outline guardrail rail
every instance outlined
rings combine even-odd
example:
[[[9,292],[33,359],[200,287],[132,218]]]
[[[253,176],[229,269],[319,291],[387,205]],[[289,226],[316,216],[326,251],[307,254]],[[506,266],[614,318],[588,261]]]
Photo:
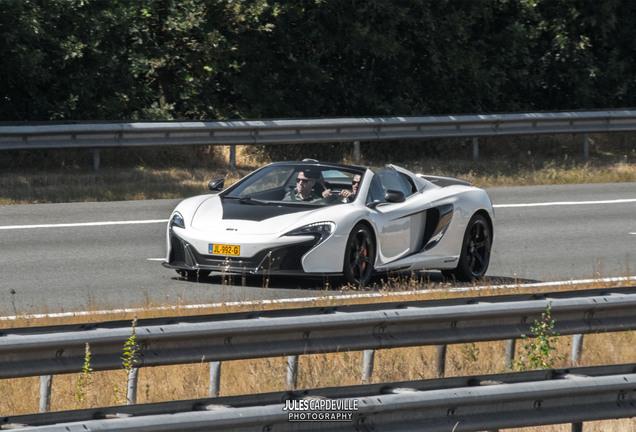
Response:
[[[114,123],[100,123],[0,126],[0,150],[20,150],[67,148],[94,149],[94,168],[99,168],[99,148],[119,147],[202,145],[230,145],[275,144],[289,144],[331,142],[354,142],[356,159],[359,164],[359,142],[406,139],[421,139],[437,137],[473,137],[473,158],[478,158],[478,137],[508,135],[574,133],[583,134],[583,152],[586,159],[589,155],[588,133],[636,131],[636,110],[608,110],[603,111],[585,111],[433,116],[421,117],[379,117],[272,120],[197,121]],[[235,161],[231,160],[229,165],[234,166]]]
[[[563,335],[636,330],[636,286],[593,290],[402,302],[362,305],[334,306],[208,315],[145,319],[137,322],[136,337],[141,349],[138,363],[140,367],[180,364],[207,361],[218,361],[335,352],[346,350],[356,351],[427,345],[440,345],[512,339],[529,333],[530,327],[550,305],[552,316],[556,323],[554,330]],[[0,329],[0,379],[51,374],[75,373],[81,371],[84,361],[86,343],[91,344],[92,366],[95,371],[119,369],[121,365],[121,348],[131,334],[130,320],[56,326]]]
[[[497,430],[501,428],[526,427],[573,422],[573,430],[581,430],[584,421],[626,418],[636,416],[636,364],[619,365],[461,377],[282,392],[79,410],[51,413],[3,417],[0,427],[28,431],[51,432],[86,431],[139,431],[150,432],[170,430],[189,431],[214,430],[272,430],[281,431],[304,430],[357,431],[366,430],[395,432],[421,430],[432,432]],[[323,404],[312,410],[308,401],[332,401]],[[294,404],[287,401],[307,401],[306,405]]]

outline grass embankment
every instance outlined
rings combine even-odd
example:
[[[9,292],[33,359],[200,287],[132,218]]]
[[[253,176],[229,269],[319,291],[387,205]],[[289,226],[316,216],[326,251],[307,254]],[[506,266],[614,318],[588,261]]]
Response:
[[[226,178],[226,184],[230,184],[269,160],[290,160],[310,157],[318,159],[351,162],[351,144],[302,146],[278,145],[265,151],[251,147],[237,147],[237,169],[229,170],[229,150],[225,147],[120,149],[102,150],[100,171],[92,170],[92,154],[88,151],[5,152],[0,167],[0,205],[7,204],[180,198],[207,192],[207,182],[214,178]],[[482,138],[479,145],[480,156],[478,161],[472,161],[470,144],[465,140],[449,140],[420,143],[364,143],[362,164],[372,166],[395,163],[417,172],[465,178],[478,187],[585,183],[636,182],[636,138],[629,133],[590,137],[590,158],[584,162],[581,136],[564,136],[525,138],[515,137]]]
[[[124,369],[117,371],[93,373],[87,381],[78,374],[54,376],[52,410],[61,410],[125,404],[126,377]],[[207,397],[209,385],[209,364],[198,364],[140,369],[138,392],[138,403],[142,403]],[[223,362],[221,376],[221,396],[285,390],[286,358],[272,358]],[[300,356],[298,384],[299,388],[311,388],[361,384],[362,352],[342,352],[344,353]],[[387,382],[436,378],[436,347],[415,347],[377,351],[372,382]],[[406,296],[406,290],[426,288],[423,281],[400,279],[376,288],[384,297],[347,300],[333,300],[333,293],[325,292],[323,297],[310,305],[304,304],[297,306],[321,306],[325,305],[483,296],[527,292],[528,288],[518,286],[505,290],[494,287],[481,291],[451,292],[449,283],[436,284],[430,292]],[[458,376],[499,373],[511,370],[504,362],[505,342],[483,342],[453,345],[448,347],[445,376]],[[636,341],[636,332],[585,336],[581,366],[636,362],[633,345]],[[38,411],[39,379],[35,377],[0,381],[0,394],[7,396],[0,399],[0,413],[13,415]],[[287,307],[295,305],[253,304],[249,306],[222,306],[209,310],[180,309],[164,311],[137,312],[138,318],[163,315],[172,316],[207,313],[219,313]],[[113,314],[112,316],[52,318],[36,319],[26,317],[11,322],[10,326],[30,326],[117,319],[133,319],[132,314]],[[555,367],[569,367],[571,359],[571,337],[561,336],[555,344]],[[610,431],[628,431],[623,422],[603,422],[593,429],[586,423],[586,430]],[[533,292],[609,287],[613,285],[601,282],[577,287],[567,286],[560,288],[533,288]],[[517,359],[521,358],[523,344],[520,340],[517,344]],[[555,426],[544,430],[570,430]],[[80,389],[83,396],[78,402]]]

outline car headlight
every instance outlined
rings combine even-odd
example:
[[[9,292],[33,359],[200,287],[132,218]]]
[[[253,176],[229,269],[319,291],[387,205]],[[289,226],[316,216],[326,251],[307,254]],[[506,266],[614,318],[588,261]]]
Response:
[[[178,212],[175,212],[172,216],[170,220],[170,227],[178,227],[184,229],[185,229],[185,222],[182,215]]]
[[[292,230],[284,235],[290,236],[309,235],[313,235],[317,240],[316,245],[319,244],[325,240],[335,231],[336,225],[334,222],[317,222],[319,223],[314,223]]]

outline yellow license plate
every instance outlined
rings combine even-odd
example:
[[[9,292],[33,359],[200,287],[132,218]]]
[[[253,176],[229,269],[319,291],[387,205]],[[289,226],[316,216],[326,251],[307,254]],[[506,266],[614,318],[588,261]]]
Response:
[[[209,245],[209,253],[216,255],[225,255],[236,256],[240,255],[240,245],[210,244]]]

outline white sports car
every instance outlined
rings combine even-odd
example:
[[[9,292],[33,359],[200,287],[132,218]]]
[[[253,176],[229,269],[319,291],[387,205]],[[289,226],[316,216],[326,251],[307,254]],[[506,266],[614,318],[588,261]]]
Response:
[[[361,285],[367,284],[374,273],[431,269],[441,270],[447,276],[466,281],[484,276],[488,267],[493,239],[494,219],[493,207],[487,193],[463,180],[417,174],[393,165],[375,171],[364,167],[307,160],[300,162],[275,162],[258,169],[224,190],[224,179],[210,181],[209,189],[218,193],[197,196],[183,200],[172,213],[167,229],[167,259],[163,266],[176,270],[184,277],[195,278],[215,271],[245,274],[324,275],[341,275],[350,284]]]

